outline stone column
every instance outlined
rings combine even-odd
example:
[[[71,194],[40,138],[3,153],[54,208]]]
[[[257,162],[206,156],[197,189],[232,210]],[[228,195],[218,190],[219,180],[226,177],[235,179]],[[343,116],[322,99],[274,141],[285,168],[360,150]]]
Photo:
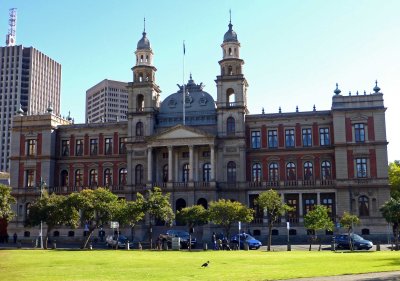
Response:
[[[193,157],[194,158],[193,154],[194,150],[194,146],[193,145],[189,145],[189,181],[192,182],[193,180],[194,161]]]
[[[147,152],[148,160],[148,182],[151,183],[152,183],[152,168],[153,170],[152,163],[152,149],[153,148],[149,147]]]
[[[173,180],[173,148],[172,146],[168,146],[168,182],[172,182]]]
[[[303,197],[302,199],[303,194],[301,193],[299,193],[299,217],[303,217]]]
[[[322,203],[320,197],[320,192],[317,192],[317,200],[316,205],[321,205]]]
[[[210,177],[210,181],[215,181],[215,156],[214,145],[212,145],[214,144],[210,145],[210,162],[211,166]]]

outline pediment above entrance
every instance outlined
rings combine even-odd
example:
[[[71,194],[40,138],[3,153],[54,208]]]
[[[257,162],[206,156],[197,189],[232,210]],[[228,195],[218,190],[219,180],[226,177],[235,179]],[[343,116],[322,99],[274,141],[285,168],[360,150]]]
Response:
[[[210,144],[214,143],[215,136],[203,131],[189,127],[181,125],[177,125],[148,139],[148,143],[151,145],[155,145],[163,143],[175,143],[176,141],[196,144],[202,143],[206,144]]]

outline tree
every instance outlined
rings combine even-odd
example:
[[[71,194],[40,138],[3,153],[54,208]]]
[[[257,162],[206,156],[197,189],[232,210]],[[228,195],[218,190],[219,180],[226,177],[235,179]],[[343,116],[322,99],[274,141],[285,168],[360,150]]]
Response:
[[[190,207],[186,207],[181,210],[177,212],[177,216],[176,217],[177,221],[181,222],[185,224],[189,227],[189,233],[192,233],[192,231],[195,226],[202,225],[207,223],[208,217],[207,210],[201,205],[195,205]],[[191,250],[191,235],[189,235],[189,250]]]
[[[11,194],[11,188],[2,184],[0,184],[0,219],[5,219],[6,221],[10,221],[14,216],[14,214],[11,208],[11,204],[13,204],[17,201],[15,199]]]
[[[399,243],[400,221],[400,199],[391,198],[389,201],[385,202],[385,203],[380,209],[384,218],[385,218],[387,222],[393,224],[393,231],[395,243],[395,249],[399,251]]]
[[[229,239],[231,226],[235,222],[250,222],[253,220],[253,216],[254,210],[249,208],[245,206],[241,203],[236,201],[233,202],[229,200],[221,199],[220,200],[211,202],[209,206],[208,213],[209,219],[214,223],[222,226],[223,227],[227,238]]]
[[[388,174],[390,187],[391,187],[391,197],[396,199],[399,200],[400,198],[400,161],[398,160],[397,160],[392,163],[389,164]]]
[[[307,229],[312,230],[315,234],[315,238],[317,238],[317,231],[320,230],[327,230],[332,231],[334,226],[334,224],[332,220],[329,216],[329,211],[327,207],[322,205],[316,205],[315,208],[307,213],[304,218],[304,224]],[[309,249],[311,252],[312,240],[313,239],[310,239],[310,245]],[[319,252],[321,249],[321,241],[319,244]]]
[[[171,224],[175,216],[170,203],[170,194],[168,193],[164,195],[159,187],[154,187],[153,190],[148,190],[148,191],[145,197],[139,193],[137,195],[137,200],[143,201],[143,208],[142,210],[144,213],[149,215],[149,233],[150,247],[151,249],[153,244],[152,233],[153,220],[159,220],[163,221],[168,224]]]
[[[271,189],[272,190],[265,191],[259,194],[258,198],[256,200],[256,204],[262,209],[263,209],[268,221],[268,243],[267,250],[270,251],[272,238],[272,229],[274,225],[282,215],[286,212],[291,210],[292,208],[284,203],[283,203],[281,198],[279,194],[275,191]]]
[[[27,224],[33,226],[39,225],[43,222],[46,222],[47,228],[45,239],[44,248],[47,249],[48,245],[48,240],[51,232],[56,226],[63,225],[67,225],[73,227],[77,227],[79,224],[79,214],[77,210],[68,202],[68,197],[61,195],[57,195],[53,193],[50,195],[44,190],[43,196],[34,202],[32,204],[29,208],[29,213],[28,217]]]
[[[86,248],[89,241],[94,230],[99,227],[111,221],[117,217],[118,211],[121,205],[118,201],[118,197],[110,191],[103,188],[99,188],[94,190],[89,189],[85,189],[78,193],[73,193],[69,196],[71,201],[74,205],[81,215],[81,222],[87,226],[88,231],[87,235],[82,244],[82,248]]]
[[[350,234],[351,234],[352,231],[354,226],[360,224],[360,220],[357,215],[352,215],[346,212],[344,212],[343,215],[340,220],[340,224],[347,229],[349,241],[350,250],[353,251],[353,247]]]

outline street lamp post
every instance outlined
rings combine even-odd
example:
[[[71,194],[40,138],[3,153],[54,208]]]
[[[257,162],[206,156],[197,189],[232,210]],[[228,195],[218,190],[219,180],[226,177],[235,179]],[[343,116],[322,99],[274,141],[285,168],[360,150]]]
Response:
[[[42,236],[43,230],[43,224],[41,219],[40,226],[40,246],[42,250],[43,248],[43,234]],[[41,177],[40,186],[40,197],[42,200],[43,193],[43,189],[46,183],[45,182]]]

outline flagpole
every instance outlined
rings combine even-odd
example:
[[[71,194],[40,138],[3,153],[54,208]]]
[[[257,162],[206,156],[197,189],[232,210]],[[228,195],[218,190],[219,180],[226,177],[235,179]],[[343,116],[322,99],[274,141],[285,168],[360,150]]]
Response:
[[[183,92],[182,96],[183,100],[182,105],[183,103],[183,125],[185,125],[185,97],[186,99],[185,90],[185,80],[184,82],[185,74],[185,41],[183,41],[183,71],[182,76],[183,88]]]

